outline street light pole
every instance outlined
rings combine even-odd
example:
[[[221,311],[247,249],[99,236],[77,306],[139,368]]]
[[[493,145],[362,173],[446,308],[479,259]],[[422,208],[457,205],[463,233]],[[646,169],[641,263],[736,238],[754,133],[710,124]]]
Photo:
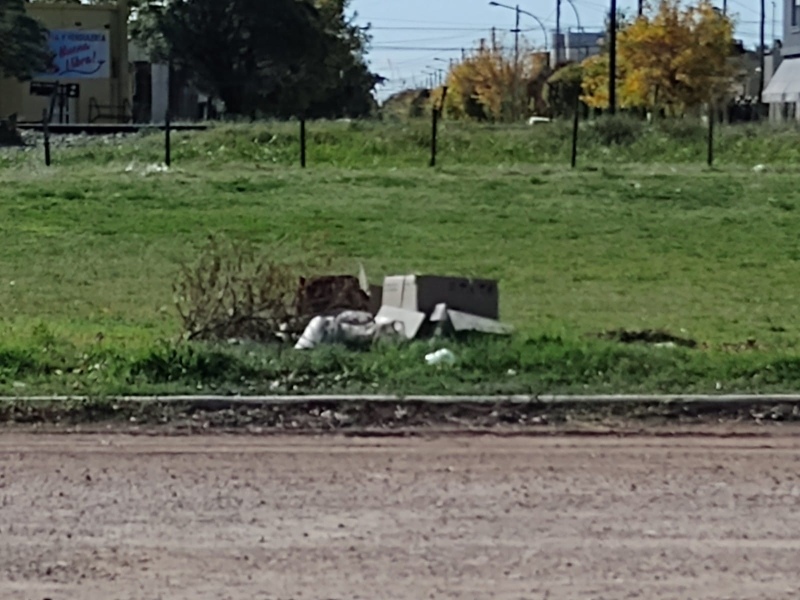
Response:
[[[765,0],[760,0],[760,7],[759,41],[759,59],[760,69],[758,95],[759,112],[759,116],[761,116],[763,108],[763,92],[765,85],[765,33],[766,11],[766,5]]]
[[[542,21],[535,15],[525,10],[521,9],[519,5],[513,6],[490,0],[489,5],[515,11],[515,26],[514,30],[515,36],[515,42],[514,65],[512,97],[512,117],[516,122],[517,116],[517,106],[519,102],[519,57],[520,51],[519,47],[520,19],[522,13],[536,20],[542,29],[544,36],[544,42],[545,52],[548,48],[547,29]]]
[[[530,17],[536,21],[542,30],[544,35],[544,49],[548,51],[548,36],[547,29],[543,22],[535,15],[517,6],[512,6],[494,1],[490,1],[489,4],[491,6],[504,8],[510,10],[512,10]]]
[[[575,4],[573,0],[566,0],[572,9],[575,15],[576,21],[577,30],[582,32],[583,28],[581,22],[579,13]]]
[[[513,87],[512,108],[512,118],[515,123],[518,117],[517,108],[519,97],[519,45],[520,23],[520,9],[519,5],[516,5],[515,10],[515,44],[514,67]]]

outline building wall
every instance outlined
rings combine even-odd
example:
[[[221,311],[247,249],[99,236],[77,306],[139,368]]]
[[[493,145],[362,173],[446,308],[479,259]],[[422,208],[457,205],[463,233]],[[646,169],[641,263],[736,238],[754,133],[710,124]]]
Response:
[[[99,105],[116,107],[112,112],[120,112],[123,102],[129,104],[131,100],[131,90],[129,72],[127,19],[128,15],[127,0],[118,0],[118,4],[98,6],[75,4],[54,4],[40,3],[26,4],[29,15],[41,21],[49,30],[106,31],[109,37],[109,62],[108,77],[92,79],[66,77],[58,80],[60,84],[75,83],[80,84],[80,98],[70,102],[70,122],[89,122],[90,102],[93,98]],[[21,83],[11,79],[0,79],[0,117],[16,114],[19,121],[40,121],[44,110],[49,106],[50,98],[30,95],[30,82]],[[112,119],[104,119],[96,122],[107,122]]]
[[[784,0],[783,49],[783,56],[786,57],[800,56],[800,0]]]
[[[575,32],[569,31],[565,37],[565,46],[566,60],[574,62],[579,62],[590,56],[594,56],[600,53],[601,47],[600,43],[605,36],[605,31],[583,31]]]

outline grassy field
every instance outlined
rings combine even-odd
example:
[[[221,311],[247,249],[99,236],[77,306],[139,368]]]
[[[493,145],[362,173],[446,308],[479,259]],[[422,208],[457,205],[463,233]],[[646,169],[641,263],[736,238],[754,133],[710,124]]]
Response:
[[[440,169],[426,169],[424,125],[311,124],[310,169],[292,167],[297,151],[291,124],[228,127],[177,136],[172,170],[148,172],[147,165],[158,160],[161,136],[96,142],[80,140],[54,153],[56,165],[46,170],[36,151],[7,151],[0,155],[0,387],[4,392],[209,390],[566,391],[795,389],[800,382],[800,319],[794,305],[799,256],[800,200],[797,134],[735,128],[722,132],[716,170],[699,165],[704,152],[701,128],[643,130],[633,142],[608,147],[594,126],[586,125],[581,167],[573,172],[563,165],[569,147],[562,124],[551,130],[467,128],[450,124],[444,129]],[[456,349],[462,361],[451,371],[426,369],[422,359],[428,344],[356,354],[334,349],[303,357],[282,349],[191,347],[173,342],[181,333],[172,303],[172,285],[180,261],[190,260],[210,233],[250,241],[291,261],[311,248],[331,260],[334,271],[355,273],[360,260],[376,283],[386,274],[416,272],[491,277],[501,281],[501,315],[521,331],[512,341],[479,341]],[[697,350],[634,347],[589,339],[597,333],[618,329],[663,329],[701,344]]]

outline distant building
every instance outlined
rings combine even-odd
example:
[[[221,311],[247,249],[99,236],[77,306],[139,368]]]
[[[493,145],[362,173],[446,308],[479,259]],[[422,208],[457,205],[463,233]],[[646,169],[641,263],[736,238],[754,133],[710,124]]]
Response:
[[[783,38],[780,59],[775,61],[777,67],[771,80],[764,90],[762,96],[762,101],[770,105],[770,120],[779,121],[794,119],[800,121],[800,0],[784,0],[784,9]]]
[[[558,35],[553,33],[552,39],[551,64],[556,65],[566,62],[580,62],[589,57],[600,54],[605,35],[605,31],[601,30],[597,31],[574,31],[568,30]]]
[[[41,121],[44,110],[54,122],[112,122],[127,121],[132,118],[128,57],[127,0],[121,0],[116,4],[88,5],[76,3],[26,3],[26,10],[49,30],[49,45],[54,57],[49,70],[35,75],[32,81],[22,83],[13,78],[0,79],[0,117],[16,115],[18,121]]]
[[[137,42],[131,41],[129,45],[130,63],[132,74],[132,106],[133,122],[160,124],[165,122],[168,107],[173,121],[192,121],[214,117],[216,112],[209,99],[201,94],[186,81],[186,76],[176,70],[171,74],[167,63],[152,62],[146,51]]]

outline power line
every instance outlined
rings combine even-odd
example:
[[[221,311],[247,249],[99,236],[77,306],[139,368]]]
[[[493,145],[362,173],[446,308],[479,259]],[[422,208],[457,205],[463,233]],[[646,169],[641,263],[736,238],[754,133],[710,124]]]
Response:
[[[398,27],[377,26],[379,27],[370,26],[368,31],[450,31],[477,32],[485,32],[490,28],[484,27],[474,27],[470,28],[464,27],[431,27],[427,26],[415,27],[408,27],[404,26]]]
[[[455,35],[453,36],[442,36],[422,38],[406,39],[398,39],[386,40],[386,43],[394,44],[414,44],[430,42],[451,41],[461,39],[473,39],[472,36],[460,35]]]
[[[474,27],[482,27],[482,29],[486,29],[485,23],[469,23],[446,21],[422,20],[385,18],[369,19],[360,16],[359,20],[368,22],[368,23],[380,21],[390,23],[403,23],[429,25],[441,25],[459,27],[459,26]]]
[[[374,50],[408,51],[431,52],[460,52],[462,48],[461,46],[457,47],[420,47],[402,46],[380,45],[374,45],[369,49]]]
[[[760,11],[753,8],[737,0],[728,0],[729,3],[734,4],[745,10],[749,12],[760,16]]]

